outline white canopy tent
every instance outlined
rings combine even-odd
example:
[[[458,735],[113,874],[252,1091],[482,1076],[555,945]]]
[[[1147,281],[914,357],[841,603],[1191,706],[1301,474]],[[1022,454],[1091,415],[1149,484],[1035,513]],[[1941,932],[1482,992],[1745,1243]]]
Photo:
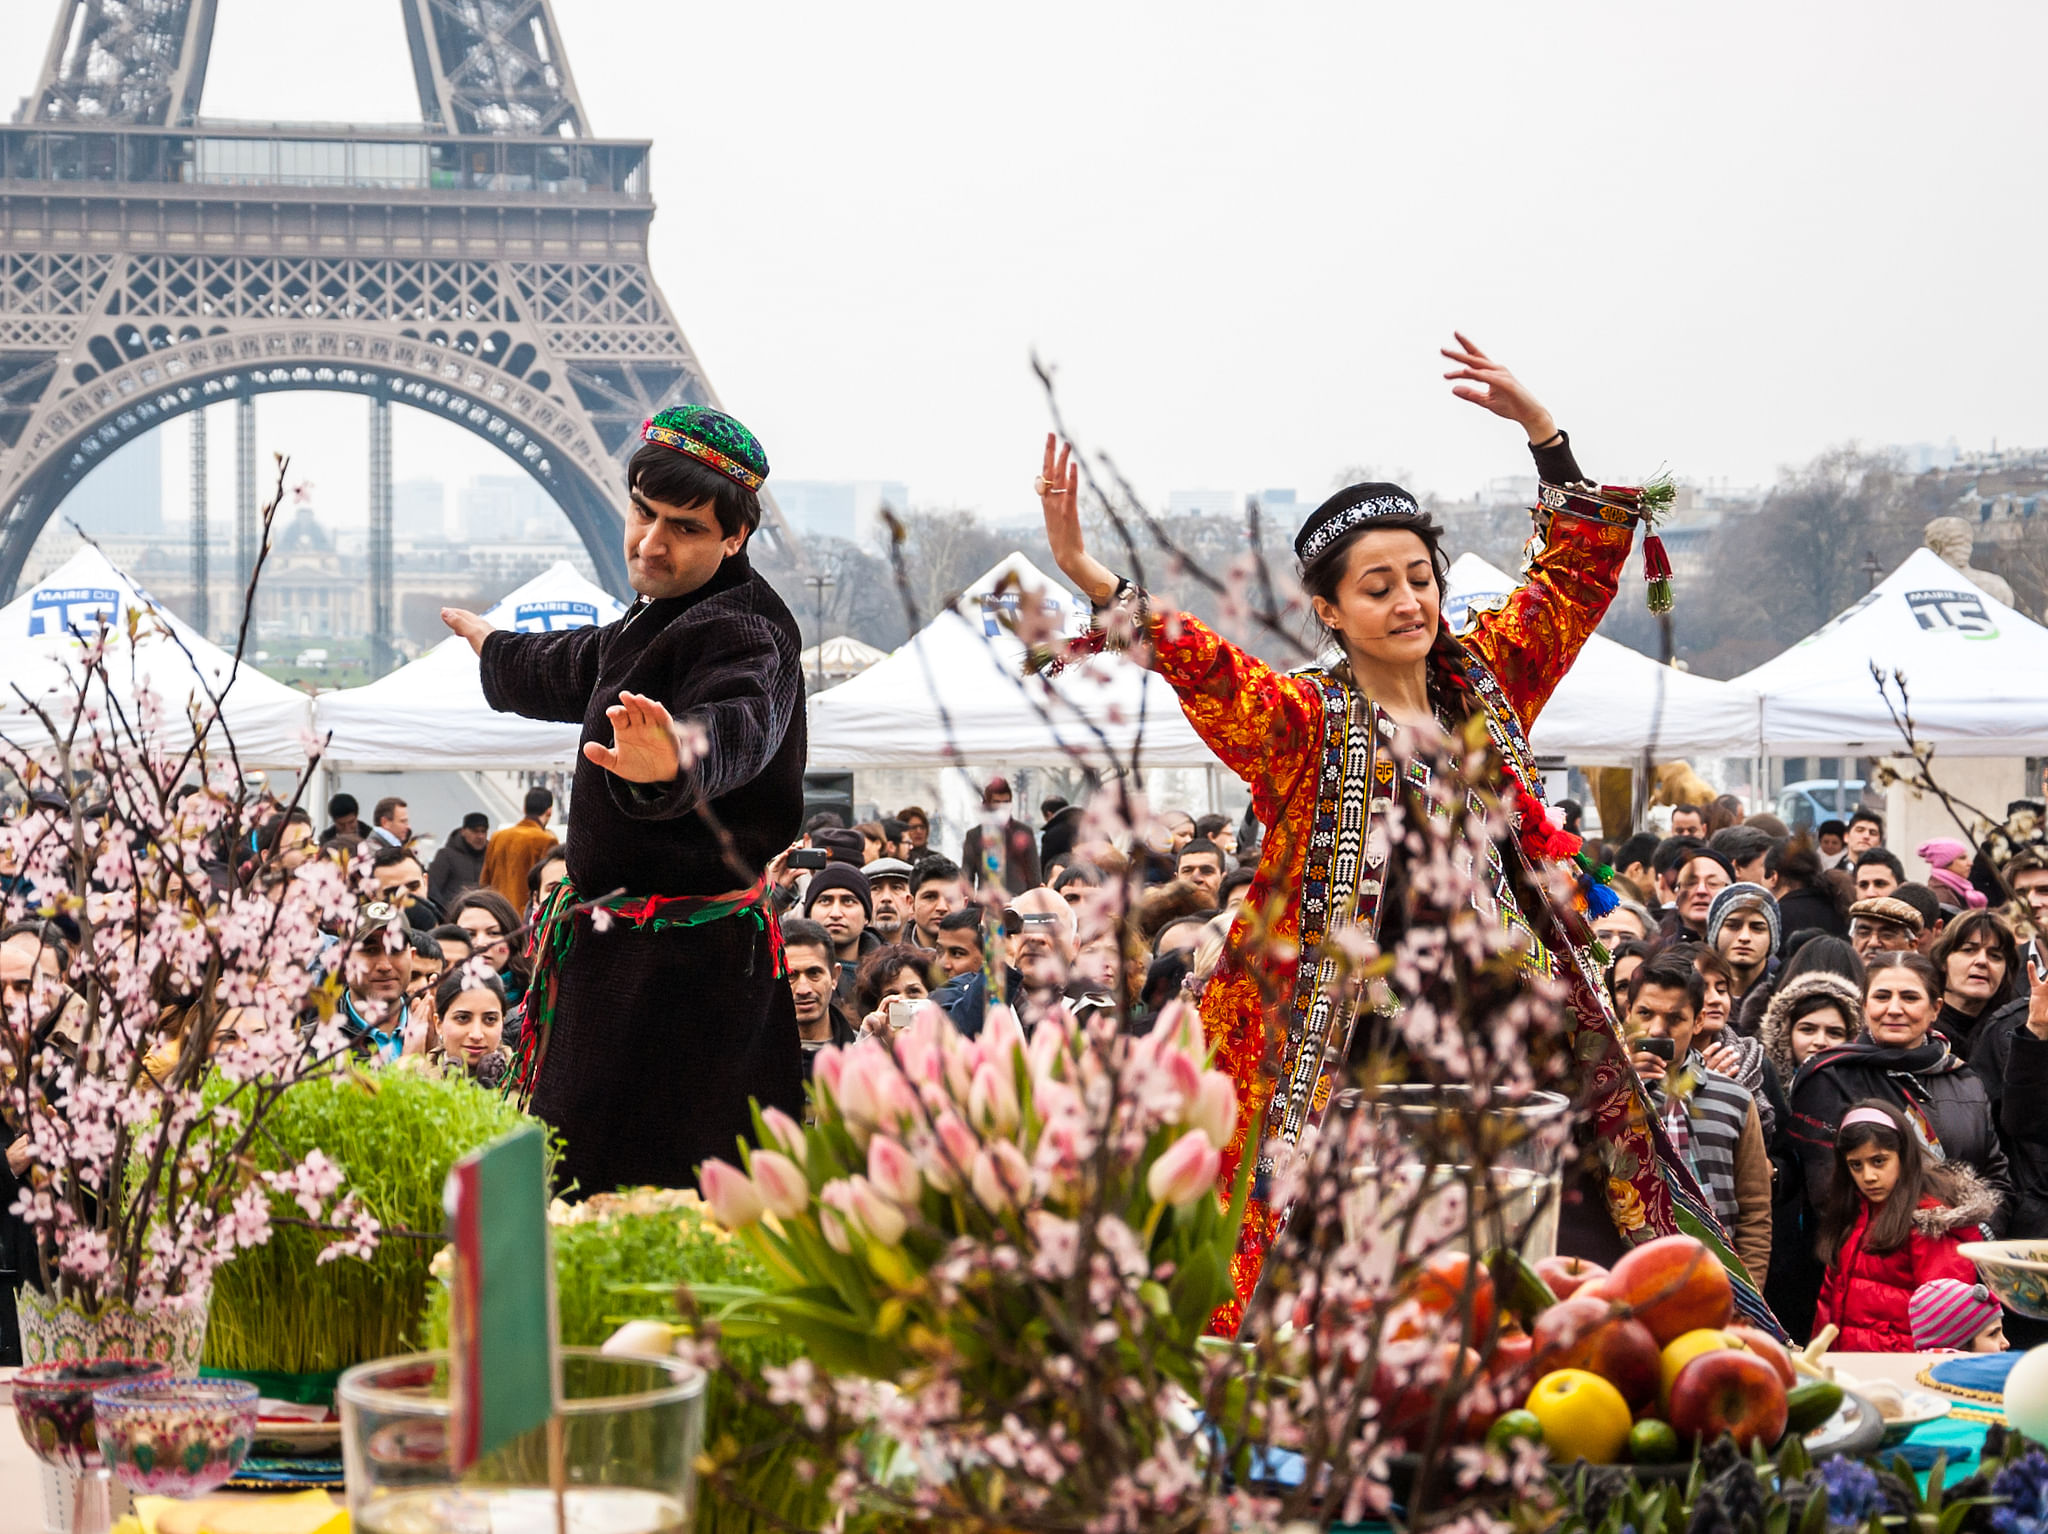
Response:
[[[305,768],[313,711],[310,697],[235,659],[147,596],[95,546],[87,545],[40,582],[0,610],[0,737],[31,752],[49,746],[51,738],[23,697],[47,709],[75,693],[83,647],[78,635],[96,636],[103,621],[114,631],[106,671],[111,695],[131,722],[137,718],[136,699],[147,688],[162,706],[161,742],[176,751],[190,746],[192,709],[209,710],[208,691],[222,698],[220,723],[209,736],[210,753],[224,759],[229,738],[244,768],[295,771]],[[131,643],[128,614],[147,613]],[[104,702],[95,683],[92,703]]]
[[[333,734],[324,765],[336,770],[375,771],[517,770],[569,766],[577,755],[581,725],[534,720],[493,710],[483,698],[479,661],[466,640],[451,634],[413,662],[372,683],[319,696],[315,705],[318,729]],[[624,614],[623,604],[560,561],[514,591],[482,615],[498,629],[541,632],[610,623]]]
[[[1067,635],[1078,633],[1087,620],[1086,605],[1015,552],[966,589],[960,604],[939,614],[908,642],[858,676],[810,698],[809,761],[813,768],[880,768],[929,765],[943,759],[948,742],[963,762],[1013,767],[1111,766],[1105,747],[1124,763],[1139,744],[1141,767],[1209,767],[1217,761],[1188,724],[1169,685],[1118,655],[1106,654],[1064,671],[1050,683],[1024,675],[1024,645],[1000,619],[1027,594],[1045,603],[1046,615]]]
[[[2048,630],[1983,592],[1929,549],[1919,549],[1851,608],[1777,657],[1733,680],[1761,695],[1764,747],[1771,755],[1882,756],[1903,754],[1904,743],[1871,675],[1871,665],[1905,674],[1917,738],[1955,756],[2015,757],[2048,753]]]
[[[1646,747],[1661,760],[1693,755],[1750,756],[1758,755],[1758,696],[1749,687],[1697,676],[1667,667],[1626,646],[1595,634],[1588,641],[1536,720],[1530,744],[1538,754],[1560,756],[1580,765],[1630,765],[1639,762]],[[1497,605],[1520,583],[1469,552],[1457,558],[1449,572],[1445,618],[1460,631],[1474,613]]]

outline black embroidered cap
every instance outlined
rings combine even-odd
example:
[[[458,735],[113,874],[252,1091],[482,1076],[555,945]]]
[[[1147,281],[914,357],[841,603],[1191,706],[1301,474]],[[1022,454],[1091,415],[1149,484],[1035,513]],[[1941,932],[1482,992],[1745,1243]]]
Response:
[[[1382,481],[1352,485],[1332,495],[1310,515],[1297,534],[1294,546],[1298,558],[1305,566],[1353,528],[1370,522],[1397,519],[1420,519],[1424,514],[1413,496],[1400,486]]]

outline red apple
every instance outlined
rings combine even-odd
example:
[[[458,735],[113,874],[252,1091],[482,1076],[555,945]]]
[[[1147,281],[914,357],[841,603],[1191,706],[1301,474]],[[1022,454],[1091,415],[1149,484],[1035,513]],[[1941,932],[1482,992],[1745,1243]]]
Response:
[[[1785,1346],[1759,1329],[1746,1326],[1733,1325],[1724,1328],[1730,1336],[1740,1341],[1743,1346],[1769,1362],[1788,1391],[1796,1385],[1797,1377]]]
[[[1686,1235],[1673,1235],[1650,1241],[1629,1251],[1607,1276],[1581,1290],[1622,1303],[1648,1327],[1659,1348],[1692,1329],[1725,1327],[1733,1316],[1733,1293],[1726,1269],[1702,1242]]]
[[[1616,1387],[1631,1408],[1638,1408],[1657,1398],[1661,1378],[1659,1349],[1647,1326],[1604,1298],[1583,1292],[1548,1309],[1537,1320],[1533,1334],[1533,1368],[1539,1375],[1566,1368],[1579,1368],[1595,1373]]]
[[[1786,1390],[1773,1366],[1756,1353],[1729,1349],[1703,1353],[1684,1366],[1673,1381],[1669,1420],[1683,1442],[1710,1442],[1727,1432],[1745,1452],[1756,1442],[1774,1445],[1785,1432],[1788,1412]]]
[[[1463,1314],[1470,1285],[1471,1322],[1468,1336],[1474,1339],[1485,1336],[1491,1327],[1495,1306],[1494,1284],[1484,1265],[1475,1265],[1467,1253],[1444,1253],[1428,1259],[1403,1285],[1405,1294],[1435,1314],[1454,1317]]]
[[[1534,1270],[1545,1282],[1558,1300],[1569,1299],[1584,1285],[1607,1276],[1609,1270],[1601,1265],[1582,1258],[1554,1255],[1535,1262]]]
[[[1503,1330],[1495,1340],[1488,1363],[1488,1371],[1494,1378],[1504,1380],[1521,1377],[1526,1373],[1533,1357],[1534,1343],[1532,1336],[1517,1329]]]
[[[1397,1380],[1394,1368],[1382,1359],[1376,1369],[1370,1394],[1381,1404],[1380,1420],[1385,1434],[1409,1437],[1425,1427],[1447,1387],[1455,1378],[1468,1383],[1483,1373],[1478,1352],[1444,1343],[1410,1369],[1406,1383]]]

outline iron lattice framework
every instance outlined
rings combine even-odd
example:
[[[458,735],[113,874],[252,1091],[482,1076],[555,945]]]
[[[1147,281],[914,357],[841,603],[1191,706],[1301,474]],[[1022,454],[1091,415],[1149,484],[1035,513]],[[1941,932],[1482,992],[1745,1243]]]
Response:
[[[541,483],[569,516],[607,585],[626,592],[617,507],[623,470],[644,419],[667,404],[718,401],[648,267],[648,144],[582,137],[583,116],[546,0],[403,0],[427,131],[263,128],[192,121],[212,26],[212,0],[68,0],[28,122],[0,127],[0,598],[12,592],[35,539],[69,488],[125,441],[193,408],[280,390],[342,390],[429,410],[491,441]],[[791,547],[778,512],[767,503],[768,535]]]

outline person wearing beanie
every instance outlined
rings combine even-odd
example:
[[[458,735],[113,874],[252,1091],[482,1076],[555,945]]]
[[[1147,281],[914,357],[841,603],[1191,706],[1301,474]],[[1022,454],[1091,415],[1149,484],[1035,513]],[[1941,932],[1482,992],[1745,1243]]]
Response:
[[[804,895],[803,916],[823,927],[833,943],[840,974],[834,992],[842,1005],[850,1006],[855,993],[859,963],[867,953],[882,945],[878,936],[870,930],[873,919],[873,893],[868,878],[858,867],[835,861],[813,875]]]
[[[1983,1284],[1967,1284],[1955,1278],[1937,1278],[1917,1286],[1908,1302],[1908,1317],[1915,1351],[1927,1352],[1950,1350],[1979,1353],[2006,1352],[2002,1309]]]
[[[1731,995],[1736,1002],[1775,970],[1780,939],[1780,911],[1775,897],[1761,884],[1742,882],[1730,884],[1716,894],[1709,905],[1704,938],[1726,961],[1731,972]]]

